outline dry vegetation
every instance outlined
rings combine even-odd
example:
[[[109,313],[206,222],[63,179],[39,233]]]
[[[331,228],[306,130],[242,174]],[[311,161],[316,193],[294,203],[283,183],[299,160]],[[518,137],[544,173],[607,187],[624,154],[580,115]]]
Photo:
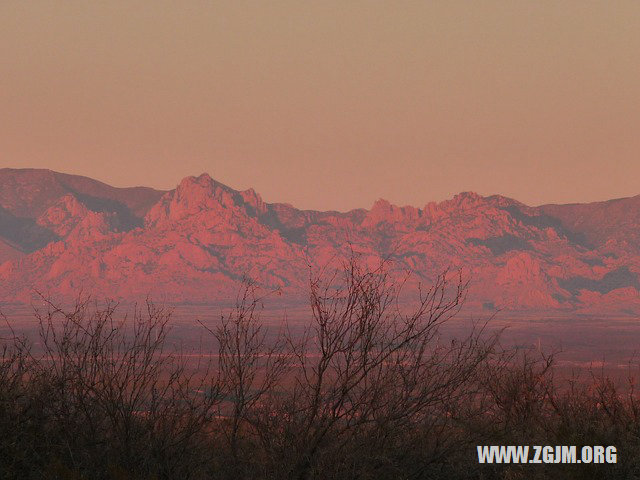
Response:
[[[501,348],[497,337],[478,325],[464,338],[444,341],[439,327],[458,313],[467,287],[460,277],[443,274],[429,290],[420,292],[411,310],[399,306],[400,286],[386,275],[384,268],[368,272],[354,259],[333,276],[317,275],[310,280],[310,323],[303,335],[292,335],[285,325],[275,338],[261,325],[258,289],[248,282],[234,309],[217,324],[202,324],[215,357],[203,357],[199,370],[188,369],[180,352],[166,344],[171,312],[149,303],[130,317],[121,316],[113,303],[98,307],[84,300],[65,311],[50,302],[36,314],[41,329],[33,342],[15,335],[5,339],[0,366],[0,479],[227,479],[478,478],[633,478],[638,472],[640,406],[632,382],[622,391],[611,380],[593,375],[589,382],[555,382],[552,356],[532,356]],[[509,445],[616,445],[620,453],[617,466],[489,466],[477,464],[476,444]]]

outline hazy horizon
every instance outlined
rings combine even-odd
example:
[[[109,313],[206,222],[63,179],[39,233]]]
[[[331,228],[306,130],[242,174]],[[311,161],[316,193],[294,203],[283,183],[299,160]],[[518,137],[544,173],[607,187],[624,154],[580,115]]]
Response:
[[[236,189],[255,188],[267,202],[287,202],[300,208],[342,211],[369,206],[379,197],[398,205],[422,205],[428,201],[440,201],[462,191],[504,195],[532,205],[597,201],[640,194],[640,137],[636,133],[640,124],[640,28],[640,3],[460,2],[383,4],[364,2],[281,3],[235,2],[188,4],[111,2],[107,4],[8,1],[0,4],[0,46],[4,67],[0,99],[0,167],[43,168],[91,177],[115,186],[143,185],[170,190],[182,177],[204,173]]]
[[[476,193],[484,197],[496,196],[500,196],[513,199],[531,207],[538,207],[552,205],[564,205],[594,203],[605,202],[611,200],[617,200],[639,196],[640,193],[623,197],[615,197],[592,200],[585,202],[574,202],[570,201],[563,203],[554,203],[528,204],[515,197],[511,197],[500,193],[489,193],[485,194],[471,190],[463,190],[453,193],[448,197],[436,199],[432,198],[425,198],[421,203],[415,204],[409,204],[395,203],[386,198],[379,196],[369,205],[356,206],[352,208],[344,209],[314,208],[305,208],[295,204],[277,199],[269,199],[265,198],[260,191],[255,188],[250,186],[246,188],[238,188],[233,185],[222,182],[213,176],[208,172],[202,172],[186,175],[178,179],[172,187],[164,188],[142,183],[120,185],[111,183],[102,179],[86,175],[82,173],[76,173],[46,168],[24,167],[0,167],[0,169],[5,168],[19,170],[49,170],[58,173],[86,177],[103,183],[110,186],[120,188],[128,188],[145,187],[167,192],[174,190],[182,180],[188,177],[197,177],[203,174],[209,175],[212,179],[221,183],[234,190],[241,191],[249,189],[253,189],[266,203],[289,203],[294,207],[303,210],[333,211],[344,212],[361,209],[370,209],[374,203],[380,200],[388,201],[395,206],[402,207],[406,206],[420,208],[431,202],[440,202],[452,199],[454,196],[465,193]]]

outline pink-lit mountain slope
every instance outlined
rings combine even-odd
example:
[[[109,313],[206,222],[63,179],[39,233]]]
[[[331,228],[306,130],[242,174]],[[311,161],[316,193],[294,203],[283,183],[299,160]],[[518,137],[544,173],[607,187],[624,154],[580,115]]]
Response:
[[[90,179],[41,170],[4,170],[0,171],[0,300],[7,302],[31,301],[35,289],[58,298],[73,298],[79,291],[131,301],[148,296],[170,302],[212,302],[234,298],[243,275],[254,279],[267,288],[279,288],[285,298],[303,298],[310,267],[319,267],[346,256],[352,248],[363,261],[375,266],[382,258],[390,258],[393,271],[399,275],[407,269],[415,274],[406,287],[410,292],[419,282],[430,282],[443,268],[461,268],[472,281],[467,306],[477,310],[502,309],[527,312],[640,313],[640,197],[589,204],[531,207],[501,196],[484,197],[466,192],[440,203],[429,203],[421,208],[395,206],[381,199],[369,210],[361,209],[345,213],[299,210],[287,204],[266,204],[254,190],[236,191],[204,175],[183,179],[175,190],[164,192],[142,187],[119,189]]]

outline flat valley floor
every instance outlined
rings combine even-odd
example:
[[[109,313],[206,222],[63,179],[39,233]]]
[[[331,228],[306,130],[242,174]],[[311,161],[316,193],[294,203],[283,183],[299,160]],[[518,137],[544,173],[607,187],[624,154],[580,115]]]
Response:
[[[442,339],[463,338],[468,335],[472,326],[487,323],[486,328],[487,335],[501,330],[501,344],[506,348],[515,347],[535,354],[539,351],[546,353],[555,353],[556,372],[563,378],[579,377],[588,378],[591,372],[598,374],[604,373],[624,382],[630,375],[640,379],[640,319],[632,317],[600,316],[578,316],[546,317],[538,315],[511,315],[505,312],[499,312],[492,319],[490,314],[484,313],[478,315],[460,314],[441,327]],[[201,324],[213,329],[219,324],[221,316],[231,311],[230,305],[177,305],[168,307],[172,310],[171,329],[168,338],[170,352],[172,348],[192,358],[215,350],[215,342],[213,337]],[[0,337],[6,341],[14,335],[25,335],[34,341],[33,346],[37,349],[38,322],[34,315],[34,306],[20,305],[2,305],[0,310],[7,320],[0,319]],[[307,308],[298,305],[279,308],[269,306],[260,312],[260,318],[268,334],[276,334],[286,324],[294,336],[302,334],[310,324],[310,315]],[[120,305],[118,309],[118,315],[131,314],[133,306]]]

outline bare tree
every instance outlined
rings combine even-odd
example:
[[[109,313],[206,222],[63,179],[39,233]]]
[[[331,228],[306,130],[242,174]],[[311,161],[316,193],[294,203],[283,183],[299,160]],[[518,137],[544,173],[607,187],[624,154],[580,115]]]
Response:
[[[204,325],[213,340],[213,351],[199,360],[200,371],[188,368],[181,353],[167,342],[172,311],[147,303],[129,315],[119,315],[119,305],[109,302],[100,306],[85,298],[66,310],[43,298],[44,307],[36,311],[40,333],[33,343],[13,334],[0,340],[0,474],[1,478],[121,479],[288,478],[520,478],[516,467],[479,468],[473,446],[480,444],[617,445],[628,460],[640,453],[640,416],[634,378],[631,373],[624,388],[600,372],[581,382],[571,380],[564,386],[554,375],[554,354],[522,352],[498,345],[498,333],[490,333],[484,324],[476,323],[460,338],[454,338],[442,327],[459,313],[468,286],[459,273],[443,272],[427,290],[420,289],[412,303],[401,293],[405,280],[390,274],[386,263],[376,270],[365,269],[354,256],[339,271],[311,275],[309,293],[310,323],[300,335],[285,324],[278,330],[262,323],[260,290],[253,282],[246,282],[231,311],[217,323]],[[639,462],[629,461],[607,469],[608,478],[634,478]],[[565,468],[580,478],[596,478],[606,470],[589,470],[585,465]],[[558,465],[538,468],[539,478],[554,478]]]
[[[142,474],[156,473],[170,479],[176,475],[186,478],[199,471],[197,457],[204,444],[203,440],[212,408],[218,400],[215,394],[215,386],[206,385],[187,372],[179,352],[166,350],[166,338],[171,312],[147,302],[143,309],[135,309],[132,318],[116,316],[117,305],[110,302],[101,307],[92,304],[88,298],[77,302],[70,310],[66,310],[43,298],[45,308],[35,311],[39,324],[39,342],[27,352],[29,401],[31,408],[40,412],[41,447],[52,454],[55,469],[79,474],[101,472],[106,476],[114,468]],[[194,392],[210,392],[205,395]]]
[[[392,281],[384,266],[374,271],[365,270],[354,257],[343,270],[328,278],[312,277],[310,284],[310,303],[313,325],[300,339],[288,332],[285,337],[289,350],[285,358],[294,357],[288,388],[279,395],[266,395],[273,390],[274,380],[290,363],[280,360],[284,351],[278,341],[278,360],[274,361],[274,350],[266,351],[267,371],[262,388],[256,388],[252,396],[247,396],[247,388],[256,381],[258,352],[264,352],[264,338],[253,322],[255,303],[237,310],[233,324],[225,323],[216,334],[221,346],[221,364],[227,378],[225,382],[237,393],[234,418],[248,420],[261,442],[265,456],[280,475],[301,479],[310,477],[323,461],[336,462],[344,452],[360,443],[361,450],[384,452],[385,447],[398,440],[398,432],[415,431],[419,424],[423,429],[443,428],[453,418],[456,401],[470,392],[465,391],[478,367],[492,352],[493,342],[481,340],[481,329],[475,330],[463,341],[443,342],[439,334],[439,327],[459,311],[466,289],[466,284],[459,273],[454,284],[450,284],[448,271],[439,276],[431,289],[420,291],[417,303],[411,310],[399,302],[402,282]],[[237,435],[239,428],[234,420],[232,434]]]
[[[221,405],[219,415],[228,421],[230,428],[221,430],[230,447],[233,459],[236,463],[246,463],[247,459],[239,459],[239,442],[242,437],[247,441],[256,435],[251,430],[253,426],[253,412],[260,407],[263,399],[274,392],[291,365],[291,356],[286,353],[286,343],[282,334],[276,334],[273,339],[269,339],[267,329],[261,324],[259,316],[262,298],[258,296],[258,288],[254,282],[245,280],[243,289],[237,299],[233,310],[227,315],[223,315],[218,326],[212,327],[200,322],[215,338],[217,342],[218,369],[215,383],[219,392],[227,401]]]

